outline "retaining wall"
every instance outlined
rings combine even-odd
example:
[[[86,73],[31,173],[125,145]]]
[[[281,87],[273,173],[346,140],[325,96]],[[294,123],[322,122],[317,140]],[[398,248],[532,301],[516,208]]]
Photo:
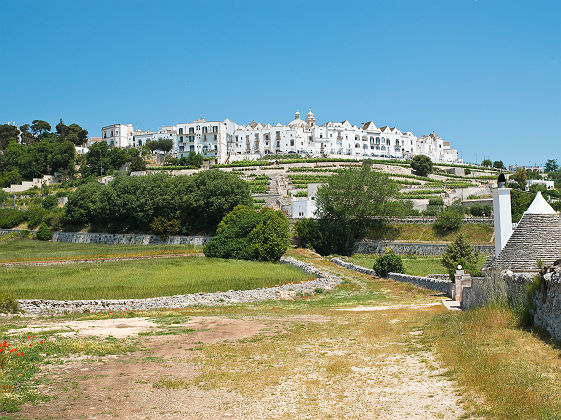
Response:
[[[144,234],[120,234],[98,233],[61,232],[53,232],[52,237],[52,241],[57,242],[82,243],[124,244],[148,245],[149,244],[165,244],[169,245],[181,244],[201,246],[210,240],[211,236],[169,236],[166,240],[162,240],[160,236]]]
[[[452,291],[454,284],[448,279],[443,279],[408,275],[399,273],[388,273],[388,278],[396,281],[409,283],[422,288],[439,292],[445,294],[450,297],[452,296]],[[331,261],[336,264],[349,269],[365,274],[375,276],[376,274],[374,270],[351,263],[343,261],[337,258],[332,258]]]
[[[541,278],[540,287],[536,294],[535,299],[536,308],[534,315],[534,324],[539,326],[547,331],[556,339],[561,341],[561,266],[554,266],[547,271]]]
[[[365,240],[357,243],[354,249],[354,253],[369,254],[378,254],[385,253],[388,248],[396,254],[410,254],[427,256],[430,255],[444,255],[448,244],[401,242],[377,240]],[[487,255],[493,254],[495,250],[494,246],[488,245],[474,245],[473,247],[475,251]]]

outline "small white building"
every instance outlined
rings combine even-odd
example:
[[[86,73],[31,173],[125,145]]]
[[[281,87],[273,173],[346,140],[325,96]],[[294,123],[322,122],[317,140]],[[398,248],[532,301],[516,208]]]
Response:
[[[132,139],[133,129],[132,124],[114,124],[108,126],[102,127],[102,139],[107,142],[109,147],[118,147],[120,148],[133,147]]]
[[[143,147],[147,142],[152,141],[156,141],[164,139],[172,140],[173,144],[172,153],[176,153],[176,143],[175,139],[176,133],[176,126],[165,126],[154,132],[150,130],[143,131],[139,129],[133,132],[132,139],[133,147],[138,148]]]
[[[315,198],[316,200],[317,189],[323,184],[308,184],[307,189],[307,197],[292,197],[292,208],[291,212],[292,218],[296,219],[309,218],[316,218],[315,212],[317,208]]]
[[[554,190],[555,188],[554,181],[552,180],[545,180],[531,179],[526,181],[526,190],[528,191],[532,185],[541,185],[545,186],[547,190]]]

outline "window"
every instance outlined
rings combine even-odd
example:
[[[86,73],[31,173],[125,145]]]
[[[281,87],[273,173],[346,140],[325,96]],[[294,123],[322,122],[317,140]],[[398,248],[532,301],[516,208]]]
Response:
[[[183,128],[179,128],[179,134],[183,134]]]
[[[189,127],[189,133],[192,134],[194,133],[194,128],[193,127]]]
[[[202,128],[202,132],[205,133],[209,132],[208,131],[208,126],[207,128],[206,126]]]
[[[180,142],[183,142],[183,136],[180,136]]]
[[[212,129],[213,132],[218,132],[218,126],[213,126]]]
[[[214,137],[214,141],[218,140],[217,139],[217,135],[215,133]]]
[[[294,141],[292,138],[290,141],[290,146],[294,146]]]

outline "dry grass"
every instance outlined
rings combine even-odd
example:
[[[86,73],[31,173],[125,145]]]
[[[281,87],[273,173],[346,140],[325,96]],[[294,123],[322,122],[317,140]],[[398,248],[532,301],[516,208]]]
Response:
[[[451,242],[461,233],[473,244],[492,244],[493,226],[482,224],[465,224],[456,232],[444,235],[440,235],[433,230],[432,225],[422,224],[392,224],[383,229],[370,232],[367,238],[374,239],[395,240],[399,241],[416,242]]]
[[[465,389],[465,402],[474,415],[504,418],[561,418],[561,353],[558,346],[534,332],[526,331],[519,327],[518,316],[508,309],[499,307],[490,307],[459,313],[447,313],[437,316],[427,324],[425,330],[428,335],[424,343],[434,347],[441,360],[450,370],[450,374]],[[473,397],[478,395],[484,398]]]

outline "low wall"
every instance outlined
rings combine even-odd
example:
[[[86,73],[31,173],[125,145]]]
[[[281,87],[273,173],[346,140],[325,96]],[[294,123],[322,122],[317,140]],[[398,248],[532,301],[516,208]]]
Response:
[[[443,280],[443,279],[415,276],[398,273],[388,273],[388,278],[396,281],[409,283],[422,288],[439,292],[445,294],[450,297],[452,296],[452,291],[454,284],[448,279]],[[331,262],[346,268],[365,274],[375,276],[376,274],[374,270],[351,263],[343,261],[337,258],[332,258]]]
[[[561,266],[554,266],[547,271],[541,278],[540,287],[536,294],[535,299],[536,308],[534,315],[534,324],[539,326],[549,332],[554,339],[561,340]]]
[[[341,283],[342,279],[319,270],[312,265],[302,262],[291,257],[281,258],[282,263],[293,265],[311,274],[315,274],[317,278],[296,284],[291,283],[273,287],[249,290],[231,290],[226,292],[200,293],[143,299],[95,300],[83,300],[65,301],[33,299],[24,299],[18,300],[21,309],[26,313],[32,315],[92,311],[141,311],[158,309],[185,308],[196,306],[219,306],[273,300],[293,300],[298,294],[305,295],[315,294],[319,289],[326,290],[331,290]]]
[[[400,242],[377,240],[365,240],[357,243],[354,249],[354,253],[369,254],[378,254],[385,253],[388,248],[396,254],[408,254],[428,256],[429,255],[444,255],[448,244],[422,243]],[[489,255],[495,251],[494,246],[488,245],[474,245],[473,247],[475,251],[487,255]]]
[[[464,287],[462,291],[462,296],[461,309],[469,309],[482,306],[493,303],[507,303],[514,306],[525,305],[526,301],[527,291],[526,293],[527,284],[533,281],[535,274],[529,273],[514,273],[509,270],[487,272],[484,277],[473,277],[471,287]]]
[[[436,222],[437,218],[428,216],[410,216],[401,218],[395,217],[375,217],[374,220],[383,220],[389,223],[404,224],[432,224]],[[493,225],[494,221],[493,217],[466,217],[463,219],[463,223],[474,224],[478,223],[485,224]]]
[[[52,241],[57,242],[82,243],[122,244],[127,244],[146,245],[151,244],[172,245],[181,244],[201,246],[210,240],[210,236],[170,236],[164,241],[158,235],[138,234],[120,234],[98,233],[61,232],[60,232],[53,232],[52,237]]]

